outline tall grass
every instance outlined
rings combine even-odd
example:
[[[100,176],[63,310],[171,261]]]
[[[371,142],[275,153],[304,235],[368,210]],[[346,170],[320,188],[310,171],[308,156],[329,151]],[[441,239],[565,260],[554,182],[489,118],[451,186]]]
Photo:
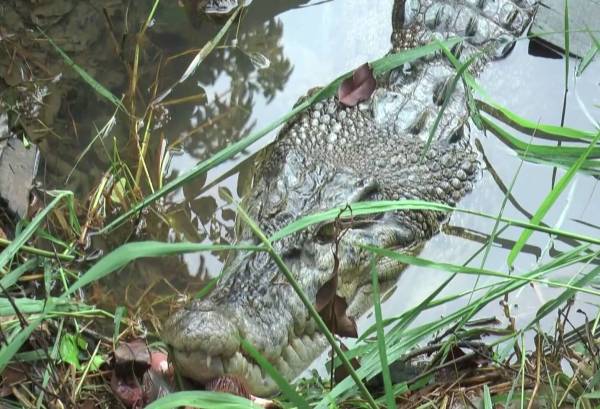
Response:
[[[548,285],[561,290],[560,294],[540,307],[535,317],[523,328],[511,329],[491,346],[498,347],[503,343],[525,352],[525,333],[536,329],[541,320],[559,311],[577,294],[600,295],[600,291],[590,285],[599,278],[600,268],[591,266],[598,261],[600,238],[546,226],[541,223],[548,211],[576,175],[582,172],[598,175],[599,133],[535,123],[491,101],[477,101],[476,107],[485,113],[479,117],[483,126],[505,141],[524,159],[568,168],[565,174],[538,207],[531,220],[521,220],[418,200],[365,202],[352,204],[352,208],[331,209],[298,219],[267,237],[242,209],[237,212],[261,241],[260,245],[227,245],[188,243],[134,242],[125,244],[106,255],[81,274],[64,274],[61,262],[76,258],[75,246],[67,245],[64,254],[54,255],[55,277],[45,279],[60,281],[62,290],[58,296],[52,296],[49,290],[44,299],[14,298],[21,276],[36,268],[54,254],[26,245],[39,231],[48,215],[61,203],[66,203],[70,228],[79,235],[82,230],[77,220],[72,192],[51,192],[55,197],[0,254],[0,268],[7,271],[0,281],[4,297],[0,297],[0,317],[7,319],[2,323],[3,344],[0,348],[0,372],[9,365],[23,361],[22,348],[44,321],[60,320],[57,339],[49,354],[31,355],[33,360],[48,360],[42,386],[47,387],[52,373],[51,364],[58,360],[57,349],[67,319],[79,331],[78,320],[83,317],[108,317],[114,320],[113,344],[118,340],[124,313],[122,308],[107,312],[78,302],[76,296],[81,290],[119,270],[135,259],[211,251],[260,251],[269,253],[336,352],[336,360],[344,365],[350,376],[335,385],[324,385],[318,396],[303,396],[297,385],[285,380],[247,341],[242,341],[243,348],[278,384],[284,395],[282,401],[288,407],[307,407],[326,408],[351,402],[374,409],[381,406],[368,387],[368,382],[379,376],[383,377],[385,406],[396,407],[396,396],[409,390],[418,390],[430,376],[424,374],[421,379],[393,380],[389,367],[442,332],[451,329],[451,336],[443,337],[441,351],[445,360],[450,349],[470,333],[464,329],[486,306],[533,283]],[[512,267],[533,232],[574,239],[578,244],[559,255],[517,275],[484,268],[484,262],[478,268],[427,259],[388,249],[364,246],[374,259],[388,258],[449,276],[419,304],[395,317],[384,317],[381,308],[382,300],[374,262],[371,272],[375,321],[361,336],[354,347],[344,352],[272,244],[312,225],[339,218],[395,211],[400,210],[426,210],[440,212],[460,212],[495,222],[492,238],[509,226],[520,230],[520,236],[507,258],[507,265]],[[109,232],[122,223],[135,217],[141,210],[240,152],[316,102],[334,94],[341,82],[351,74],[346,72],[285,115],[214,155],[146,196],[105,226],[102,232]],[[248,408],[253,403],[243,398],[209,392],[177,392],[153,402],[148,408],[155,409],[181,406],[223,408]],[[371,63],[374,74],[379,75],[434,52],[447,52],[461,39],[451,39],[382,58]],[[523,353],[515,359],[496,363],[516,365],[518,375],[505,401],[517,401],[523,407],[527,398],[528,357]],[[237,11],[213,40],[200,50],[180,79],[155,99],[158,103],[177,85],[184,82],[221,40],[237,16]],[[585,392],[574,394],[565,386],[561,392],[582,407],[588,407],[599,398],[600,371],[595,367],[589,383],[580,388]],[[67,63],[100,95],[120,110],[127,111],[120,98],[113,95],[78,66],[48,38]],[[454,294],[444,294],[451,280],[462,275],[489,276],[496,280],[483,287]],[[468,73],[469,62],[454,61],[456,72],[441,110],[442,114],[453,90],[461,79],[473,90],[482,89]],[[537,136],[549,136],[558,140],[581,143],[581,146],[552,146],[524,143],[505,127]],[[415,326],[416,319],[428,310],[468,298],[469,302],[435,321]],[[567,282],[549,278],[555,271],[579,267],[582,271]],[[99,343],[89,359],[73,393],[77,397],[91,368],[93,357],[98,353]],[[483,407],[491,409],[495,398],[487,385],[482,388]],[[350,363],[350,357],[361,356],[361,367],[355,370]],[[575,384],[578,378],[560,372],[560,376]],[[160,0],[156,0],[144,28],[155,12]],[[567,8],[565,1],[565,33],[569,32]],[[146,153],[144,142],[140,148],[140,161]],[[133,179],[139,184],[142,165]],[[439,122],[440,115],[430,133],[430,141]],[[36,407],[43,405],[40,397]],[[27,259],[25,254],[36,254]]]

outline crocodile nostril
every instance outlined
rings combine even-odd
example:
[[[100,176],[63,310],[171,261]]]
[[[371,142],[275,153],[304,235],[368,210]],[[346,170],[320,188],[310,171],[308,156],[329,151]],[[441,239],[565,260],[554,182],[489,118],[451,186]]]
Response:
[[[321,244],[331,243],[334,242],[337,236],[336,227],[334,222],[324,224],[318,228],[316,232],[314,237],[317,242]]]
[[[218,311],[203,309],[210,304],[200,302],[196,302],[170,316],[164,326],[163,333],[163,340],[175,349],[189,351],[194,350],[201,351],[205,354],[214,356],[218,355],[229,356],[239,349],[240,344],[238,328],[234,323]]]
[[[460,141],[464,139],[465,135],[464,126],[460,126],[450,135],[449,140],[448,138],[449,143],[455,143]]]

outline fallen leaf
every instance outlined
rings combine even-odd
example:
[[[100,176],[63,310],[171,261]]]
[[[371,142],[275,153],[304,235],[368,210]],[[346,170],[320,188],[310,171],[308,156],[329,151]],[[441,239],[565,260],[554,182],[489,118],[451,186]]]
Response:
[[[332,303],[336,294],[337,282],[337,274],[334,274],[332,278],[329,280],[317,291],[315,307],[317,311],[321,312],[324,308]]]
[[[111,388],[115,394],[127,407],[134,408],[142,408],[144,403],[143,396],[143,392],[141,386],[134,377],[128,379],[122,378],[114,371],[110,381]]]
[[[341,297],[336,294],[334,298],[333,307],[334,316],[332,321],[333,323],[332,328],[335,333],[341,336],[354,338],[358,337],[357,327],[356,323],[353,318],[349,317],[346,313],[347,307],[347,303],[345,299]]]
[[[337,284],[337,274],[334,274],[332,278],[325,283],[317,292],[315,306],[321,317],[330,331],[341,336],[356,338],[358,337],[356,322],[346,314],[347,304],[346,300],[336,294]]]
[[[165,373],[160,372],[150,369],[143,375],[142,382],[142,392],[145,405],[167,395],[173,391],[173,386]]]
[[[24,367],[20,368],[13,366],[7,366],[4,370],[1,375],[2,379],[0,386],[0,397],[4,397],[12,395],[12,386],[25,382],[27,379],[24,370],[26,370],[30,367]]]
[[[336,383],[339,383],[349,375],[349,371],[344,365],[340,365],[335,368],[334,373],[334,379]],[[356,357],[350,359],[351,366],[357,371],[360,367],[360,363]],[[340,347],[343,352],[347,352],[349,350],[344,343],[340,343]]]
[[[132,371],[136,376],[141,377],[152,364],[149,348],[143,340],[139,339],[129,342],[121,342],[114,352],[115,366],[115,371],[123,378],[130,375]]]
[[[369,99],[375,90],[376,86],[376,82],[372,71],[367,62],[356,69],[351,77],[343,81],[338,89],[338,98],[341,104],[350,107],[355,106],[360,102]]]
[[[82,409],[94,409],[98,407],[97,402],[94,401],[90,399],[87,399],[80,403],[79,404],[79,408]]]

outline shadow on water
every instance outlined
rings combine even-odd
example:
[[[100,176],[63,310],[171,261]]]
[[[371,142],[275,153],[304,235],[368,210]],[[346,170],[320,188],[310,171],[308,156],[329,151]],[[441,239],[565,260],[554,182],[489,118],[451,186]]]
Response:
[[[196,51],[216,35],[223,22],[202,17],[172,1],[162,1],[145,37],[137,38],[153,2],[149,0],[67,0],[45,4],[24,0],[4,0],[0,14],[0,88],[3,110],[8,111],[12,129],[38,144],[44,159],[41,176],[44,187],[69,188],[82,198],[92,192],[115,163],[115,153],[134,167],[138,146],[130,131],[132,122],[141,129],[151,98],[179,79]],[[151,128],[148,160],[149,178],[154,186],[159,185],[166,151],[171,153],[166,181],[249,133],[287,112],[306,91],[366,61],[382,56],[389,50],[391,3],[370,7],[371,0],[316,2],[306,0],[254,1],[221,43],[186,82],[178,87],[156,108]],[[275,136],[271,135],[248,152],[223,164],[164,199],[162,216],[149,213],[145,224],[137,228],[140,239],[224,243],[232,243],[235,214],[224,198],[223,190],[238,198],[248,191],[252,172],[252,154]],[[198,290],[206,278],[219,273],[223,254],[194,254],[133,263],[110,279],[111,285],[98,284],[89,292],[93,302],[112,306],[121,304],[141,313],[169,303],[165,299]],[[489,95],[529,119],[555,124],[561,122],[563,62],[527,55],[528,43],[522,40],[507,59],[489,65],[480,80]],[[473,192],[459,206],[496,215],[521,159],[494,136],[473,132],[485,154],[487,169]],[[596,236],[600,217],[591,204],[600,200],[595,178],[579,174],[545,219],[549,225]],[[451,226],[427,244],[421,256],[460,265],[481,247],[494,222],[456,213],[452,216]],[[520,219],[529,218],[551,188],[552,168],[524,162],[504,215]],[[447,277],[443,274],[414,267],[408,268],[383,306],[384,315],[396,315],[425,298]],[[94,138],[116,110],[91,89],[64,62],[33,25],[37,25],[94,78],[122,99],[132,118],[118,112],[115,128],[102,138]],[[599,68],[595,62],[578,81],[567,101],[566,122],[570,127],[591,128],[575,97],[580,97],[588,107],[597,104],[598,84],[593,75]],[[549,240],[545,234],[534,234],[515,268],[524,270],[571,247],[574,243]],[[557,290],[534,285],[510,296],[522,324]],[[506,256],[520,232],[510,227],[497,238],[485,263],[488,268],[506,272]],[[450,293],[488,284],[491,278],[481,278],[477,284],[472,277],[460,276],[446,289]],[[138,85],[131,99],[132,65],[136,44],[141,44]],[[444,309],[424,312],[418,322],[434,319],[462,305],[465,300],[444,305]],[[125,240],[118,236],[93,241],[95,246],[107,249]],[[501,307],[492,304],[483,314],[501,315]],[[373,319],[367,316],[360,320],[361,330]],[[471,265],[479,265],[481,258],[476,258]],[[411,293],[401,290],[410,285]]]

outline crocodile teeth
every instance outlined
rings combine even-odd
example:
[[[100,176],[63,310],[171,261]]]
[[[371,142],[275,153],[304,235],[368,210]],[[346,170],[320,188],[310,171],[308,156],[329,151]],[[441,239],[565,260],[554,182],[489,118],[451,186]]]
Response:
[[[300,360],[305,362],[309,360],[309,353],[302,339],[298,338],[294,339],[293,338],[291,345],[297,354]]]
[[[293,376],[293,372],[287,362],[281,357],[277,360],[276,365],[276,367],[278,371],[284,378],[289,379]]]
[[[292,347],[288,345],[288,346],[283,349],[282,353],[284,360],[288,363],[291,368],[301,368],[305,366],[303,362],[300,358],[296,352]]]
[[[225,373],[221,357],[217,356],[208,356],[202,352],[184,352],[175,350],[175,359],[182,373],[195,379],[200,382],[206,382]]]
[[[240,352],[236,352],[232,357],[225,362],[225,369],[228,374],[234,374],[240,376],[245,375],[248,369],[248,361]]]

